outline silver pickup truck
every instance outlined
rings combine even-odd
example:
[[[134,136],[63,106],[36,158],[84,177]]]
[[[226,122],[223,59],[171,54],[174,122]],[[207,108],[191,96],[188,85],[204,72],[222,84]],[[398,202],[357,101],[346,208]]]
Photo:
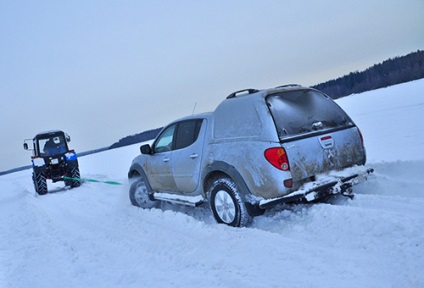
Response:
[[[365,180],[372,169],[364,167],[366,156],[363,139],[360,130],[349,117],[330,97],[316,90],[298,85],[287,85],[263,90],[249,89],[238,91],[231,94],[212,112],[186,117],[175,121],[164,127],[152,144],[145,144],[140,147],[141,154],[133,160],[128,175],[132,183],[129,193],[131,204],[145,208],[156,207],[160,201],[196,206],[208,202],[217,222],[238,227],[248,225],[252,217],[260,215],[268,208],[281,203],[302,202],[311,202],[336,194],[352,197],[352,186]]]

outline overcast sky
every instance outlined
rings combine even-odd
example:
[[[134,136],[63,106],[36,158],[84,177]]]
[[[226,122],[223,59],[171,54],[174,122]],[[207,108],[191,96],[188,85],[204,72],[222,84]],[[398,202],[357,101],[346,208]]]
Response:
[[[0,171],[30,164],[30,153],[22,149],[23,140],[45,130],[62,129],[69,133],[72,139],[70,146],[80,152],[107,146],[126,136],[165,125],[171,120],[191,114],[196,102],[196,112],[212,111],[230,92],[246,88],[265,88],[293,83],[309,86],[342,76],[353,71],[360,71],[387,59],[424,49],[424,0],[338,1],[265,1],[140,1],[104,1],[14,1],[0,0],[0,7],[0,132],[1,138]]]

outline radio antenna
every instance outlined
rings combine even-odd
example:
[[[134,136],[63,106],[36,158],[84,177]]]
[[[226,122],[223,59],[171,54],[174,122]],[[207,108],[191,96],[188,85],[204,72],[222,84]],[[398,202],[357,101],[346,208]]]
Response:
[[[192,116],[194,114],[197,104],[197,102],[195,102],[192,112]]]

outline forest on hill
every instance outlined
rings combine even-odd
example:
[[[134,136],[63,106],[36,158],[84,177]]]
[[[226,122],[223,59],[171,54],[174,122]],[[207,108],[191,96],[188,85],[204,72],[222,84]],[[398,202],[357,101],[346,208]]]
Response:
[[[352,72],[342,77],[313,86],[313,88],[322,91],[334,99],[353,94],[377,89],[415,80],[424,78],[424,51],[417,51],[404,56],[397,57],[383,61],[382,63],[376,64],[369,68],[361,72]]]
[[[138,143],[147,141],[155,138],[160,131],[161,131],[162,127],[154,129],[153,129],[136,134],[125,137],[121,139],[117,142],[113,144],[109,147],[109,149],[113,149],[115,148],[122,147]]]

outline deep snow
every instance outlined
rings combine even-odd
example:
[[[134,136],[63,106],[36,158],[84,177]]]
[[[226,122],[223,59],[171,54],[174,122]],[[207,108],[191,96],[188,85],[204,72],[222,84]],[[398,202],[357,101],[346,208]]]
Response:
[[[0,177],[0,287],[356,287],[424,287],[424,130],[422,124],[424,120],[424,79],[387,88],[347,97],[336,101],[347,111],[363,132],[369,160],[367,166],[375,168],[376,173],[366,182],[353,188],[356,195],[353,200],[341,197],[327,203],[277,207],[256,218],[249,228],[234,228],[216,224],[207,206],[192,208],[166,204],[160,209],[144,210],[131,206],[127,194],[126,174],[131,161],[140,151],[136,145],[79,158],[82,177],[120,181],[126,185],[118,186],[87,182],[77,189],[64,189],[62,183],[49,184],[50,194],[38,197],[34,192],[30,169]]]

